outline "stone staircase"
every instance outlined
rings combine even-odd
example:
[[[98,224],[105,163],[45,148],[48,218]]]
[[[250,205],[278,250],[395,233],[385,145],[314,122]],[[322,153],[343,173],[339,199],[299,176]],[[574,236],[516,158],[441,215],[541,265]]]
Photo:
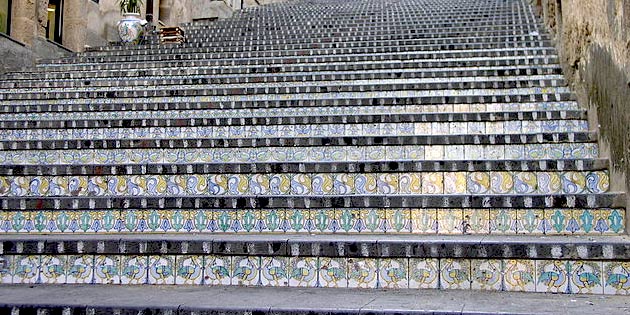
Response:
[[[278,287],[404,289],[457,289],[626,295],[630,293],[630,243],[626,234],[625,193],[611,191],[607,160],[600,157],[595,134],[563,78],[552,41],[523,0],[300,0],[241,11],[229,20],[184,25],[188,42],[180,46],[99,47],[66,59],[43,61],[34,72],[8,74],[0,85],[0,282],[9,290],[24,284],[74,284],[101,284],[102,290],[112,290],[110,285],[169,285]],[[21,307],[8,303],[6,308],[18,313]]]

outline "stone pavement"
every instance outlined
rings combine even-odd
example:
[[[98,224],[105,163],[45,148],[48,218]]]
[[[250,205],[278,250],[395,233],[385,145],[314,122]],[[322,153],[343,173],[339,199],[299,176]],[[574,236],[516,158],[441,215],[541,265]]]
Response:
[[[0,285],[0,313],[8,314],[11,308],[30,310],[38,307],[49,310],[49,314],[57,312],[64,314],[82,314],[83,309],[89,314],[290,314],[506,314],[630,314],[630,299],[623,296],[579,295],[566,295],[543,293],[489,292],[465,290],[367,290],[327,288],[283,288],[174,286],[42,285]]]

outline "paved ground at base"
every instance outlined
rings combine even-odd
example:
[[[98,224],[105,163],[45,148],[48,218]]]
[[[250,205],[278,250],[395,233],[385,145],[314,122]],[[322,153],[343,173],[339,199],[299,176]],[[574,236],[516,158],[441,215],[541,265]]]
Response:
[[[522,293],[445,290],[360,290],[316,288],[288,288],[149,286],[48,285],[44,286],[13,285],[0,285],[0,307],[27,306],[51,307],[62,306],[74,308],[117,309],[125,311],[149,309],[173,309],[174,305],[180,310],[216,311],[230,313],[263,313],[286,314],[318,313],[333,314],[339,313],[422,314],[604,314],[630,314],[630,298],[623,296],[568,295],[536,293]]]

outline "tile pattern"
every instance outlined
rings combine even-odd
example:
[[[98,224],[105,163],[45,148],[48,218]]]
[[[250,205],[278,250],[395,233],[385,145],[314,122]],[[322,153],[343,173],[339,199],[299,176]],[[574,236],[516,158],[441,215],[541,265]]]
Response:
[[[21,256],[6,255],[0,256],[2,263],[0,283],[123,284],[169,284],[313,287],[386,288],[390,289],[413,288],[470,289],[476,290],[630,295],[630,288],[626,280],[630,275],[630,264],[626,262],[569,260],[478,259],[360,258],[228,256],[196,255],[129,256],[107,255],[43,255]]]
[[[394,160],[401,161],[430,160],[481,160],[528,159],[532,160],[543,159],[574,159],[597,158],[599,153],[596,143],[548,143],[544,144],[468,145],[431,145],[371,146],[283,147],[231,148],[171,149],[118,149],[100,150],[92,149],[72,150],[18,150],[0,151],[0,163],[18,165],[53,165],[57,164],[76,165],[114,165],[172,163],[254,163],[277,162],[328,162],[333,161],[342,162]]]
[[[375,195],[444,194],[560,194],[603,193],[608,191],[610,185],[608,171],[579,172],[575,171],[560,172],[556,171],[542,172],[478,172],[422,172],[400,173],[375,173],[251,174],[158,175],[72,176],[0,176],[0,196],[11,197],[23,197],[27,196],[46,197],[81,195],[94,196],[188,196],[211,195],[237,195],[250,196],[269,195],[273,196],[294,195],[316,196],[327,195]]]
[[[282,209],[260,210],[256,209],[240,210],[228,209],[198,210],[177,209],[167,210],[140,210],[136,209],[112,210],[6,211],[0,210],[0,232],[9,233],[110,233],[123,232],[146,233],[188,233],[192,232],[209,233],[354,233],[471,234],[534,234],[538,235],[601,234],[625,234],[625,212],[621,209],[570,209],[560,208],[538,209],[492,209],[370,208],[327,208],[323,209]]]

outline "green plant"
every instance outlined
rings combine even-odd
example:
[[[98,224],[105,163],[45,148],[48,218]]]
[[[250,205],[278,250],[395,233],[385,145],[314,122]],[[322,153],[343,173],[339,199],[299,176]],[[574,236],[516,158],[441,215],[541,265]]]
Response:
[[[121,14],[130,13],[140,13],[141,6],[143,5],[143,1],[141,0],[118,0],[118,3],[120,8]]]

